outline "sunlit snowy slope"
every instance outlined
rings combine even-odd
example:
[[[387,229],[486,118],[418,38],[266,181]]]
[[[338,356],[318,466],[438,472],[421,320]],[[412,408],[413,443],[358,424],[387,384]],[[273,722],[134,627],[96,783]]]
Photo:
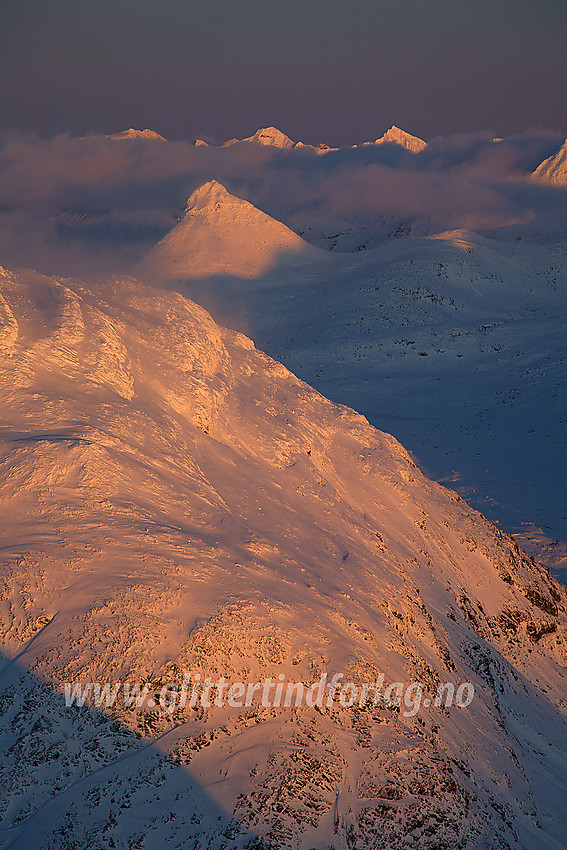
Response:
[[[183,218],[154,249],[143,265],[144,272],[151,277],[173,279],[189,277],[198,279],[212,275],[227,275],[245,278],[257,278],[270,272],[276,262],[284,256],[291,265],[300,257],[305,262],[315,258],[319,252],[285,225],[267,215],[245,200],[232,196],[218,181],[210,181],[193,193],[189,199]]]
[[[426,142],[419,138],[410,134],[394,125],[390,129],[383,134],[380,138],[375,141],[375,144],[383,144],[387,143],[400,145],[405,148],[415,153],[423,150],[426,146]]]
[[[291,216],[290,223],[303,237],[303,242],[277,221],[214,184],[205,184],[190,197],[185,217],[134,269],[142,277],[174,288],[206,307],[220,320],[251,335],[256,343],[329,397],[363,411],[372,423],[396,434],[434,478],[457,487],[468,501],[518,534],[561,575],[567,558],[567,518],[567,421],[564,414],[567,372],[564,341],[567,318],[566,229],[560,220],[546,232],[544,223],[511,226],[487,235],[461,228],[438,232],[423,219],[407,223],[345,219],[338,232],[315,218],[309,226],[309,211]]]
[[[567,183],[567,139],[557,152],[542,162],[534,172],[534,176],[538,179],[546,182],[558,184],[563,184]]]
[[[7,270],[2,274],[1,391],[2,645],[8,661],[0,672],[3,767],[0,843],[9,848],[173,847],[375,848],[564,848],[567,823],[564,806],[567,747],[565,688],[567,592],[512,541],[452,492],[424,478],[400,444],[357,413],[327,400],[237,332],[224,329],[189,298],[123,277],[87,282]],[[476,693],[469,707],[342,706],[337,700],[321,706],[178,709],[171,717],[148,705],[129,709],[119,699],[108,715],[63,705],[63,683],[149,681],[154,689],[194,673],[252,683],[272,676],[309,684],[324,674],[343,673],[345,682],[420,682],[429,696],[443,682],[472,683]],[[483,263],[488,248],[480,244],[471,254],[447,239],[447,256]],[[459,305],[456,272],[451,295]],[[490,283],[478,284],[479,302]]]

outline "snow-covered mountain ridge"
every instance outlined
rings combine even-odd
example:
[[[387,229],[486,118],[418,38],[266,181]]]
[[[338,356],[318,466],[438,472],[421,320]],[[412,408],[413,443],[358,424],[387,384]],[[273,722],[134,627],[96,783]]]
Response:
[[[537,168],[534,173],[534,178],[542,181],[560,185],[567,183],[567,139],[557,152],[542,162]]]
[[[440,481],[453,481],[477,507],[506,522],[509,530],[524,534],[534,525],[534,539],[540,552],[548,545],[549,563],[559,570],[565,567],[566,480],[556,455],[566,436],[557,389],[563,383],[567,367],[563,340],[567,283],[564,241],[560,235],[541,244],[533,238],[487,236],[462,228],[439,231],[427,219],[408,222],[354,220],[333,230],[319,229],[311,209],[286,221],[303,236],[300,240],[286,225],[222,189],[221,203],[206,203],[203,213],[187,214],[133,271],[144,278],[181,291],[235,329],[246,331],[267,351],[329,397],[362,411],[376,425],[396,432]],[[210,183],[193,195],[209,197]]]
[[[310,682],[325,670],[363,683],[383,671],[387,681],[419,681],[433,691],[440,681],[473,682],[477,694],[468,709],[423,709],[413,718],[393,709],[326,708],[180,711],[172,718],[116,705],[113,725],[54,707],[13,664],[3,669],[2,727],[6,764],[1,841],[12,847],[87,846],[95,833],[116,846],[171,846],[323,848],[474,847],[561,848],[565,828],[562,794],[567,757],[564,680],[566,661],[566,591],[496,528],[449,491],[425,479],[396,440],[372,427],[360,414],[325,399],[238,333],[220,328],[204,310],[176,293],[157,291],[133,279],[115,278],[97,284],[4,271],[1,284],[2,522],[8,545],[3,549],[2,642],[6,653],[57,689],[66,681],[171,681],[187,670],[254,681],[283,672],[290,680]],[[141,751],[126,727],[154,740],[167,757]],[[105,767],[75,756],[87,743]],[[112,744],[100,753],[101,729]],[[62,722],[73,732],[60,736]]]
[[[323,143],[316,146],[306,144],[300,141],[296,143],[287,135],[275,127],[260,128],[252,135],[243,139],[234,138],[224,142],[221,147],[229,147],[236,144],[251,143],[288,150],[305,148],[322,153],[340,150]],[[426,148],[426,142],[393,125],[381,137],[372,142],[362,143],[366,145],[397,144],[412,152],[416,153]],[[207,146],[207,141],[198,138],[194,141],[196,146]]]
[[[390,129],[385,132],[381,137],[374,142],[375,145],[388,143],[397,144],[415,153],[422,151],[426,146],[426,142],[393,125]]]

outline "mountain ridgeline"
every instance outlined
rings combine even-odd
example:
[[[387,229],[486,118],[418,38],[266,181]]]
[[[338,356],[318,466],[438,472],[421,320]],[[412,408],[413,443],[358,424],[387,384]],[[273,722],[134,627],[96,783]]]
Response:
[[[2,643],[7,656],[18,661],[3,668],[1,731],[5,754],[1,839],[6,847],[74,847],[105,846],[245,848],[515,848],[564,848],[567,735],[565,692],[567,591],[507,535],[445,488],[425,478],[399,443],[350,408],[329,401],[237,332],[218,326],[206,311],[177,292],[155,289],[125,275],[89,282],[5,270],[1,280],[2,505],[3,546]],[[185,676],[255,683],[270,677],[305,684],[339,673],[358,687],[366,683],[421,683],[430,704],[330,702],[284,706],[179,705],[170,714],[149,703],[136,707],[118,699],[101,713],[61,704],[65,684],[149,682],[153,693]],[[473,685],[474,697],[466,706],[433,704],[438,687],[448,682]],[[184,227],[226,198],[221,187],[213,185],[194,197]]]

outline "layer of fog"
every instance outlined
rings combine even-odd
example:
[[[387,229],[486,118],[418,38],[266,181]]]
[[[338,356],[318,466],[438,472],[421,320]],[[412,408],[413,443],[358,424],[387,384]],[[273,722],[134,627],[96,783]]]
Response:
[[[421,153],[414,154],[396,145],[367,145],[319,154],[309,147],[287,151],[249,143],[220,147],[195,146],[189,141],[164,142],[148,140],[114,141],[102,135],[80,138],[64,135],[44,140],[8,131],[0,137],[0,262],[7,266],[30,266],[45,273],[80,274],[126,270],[176,224],[193,189],[213,178],[271,215],[298,229],[298,223],[308,221],[331,228],[336,221],[409,220],[427,218],[430,232],[459,227],[492,233],[509,225],[549,227],[565,204],[565,192],[530,181],[530,175],[541,161],[556,151],[563,140],[550,132],[537,130],[496,142],[490,132],[433,139]]]

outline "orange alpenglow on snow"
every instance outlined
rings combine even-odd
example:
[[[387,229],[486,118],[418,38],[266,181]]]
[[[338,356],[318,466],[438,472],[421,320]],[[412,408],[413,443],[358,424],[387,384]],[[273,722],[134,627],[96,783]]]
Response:
[[[426,142],[419,138],[410,134],[399,128],[394,125],[382,135],[383,136],[375,140],[374,144],[378,144],[391,143],[400,145],[415,153],[419,152],[426,147]]]
[[[165,138],[155,131],[150,129],[139,130],[130,127],[129,129],[113,134],[108,135],[107,138],[116,141],[139,139],[152,140],[167,141]]]
[[[230,194],[222,184],[212,179],[189,196],[184,216],[176,227],[162,239],[134,271],[150,278],[155,277],[162,279],[201,278],[213,275],[228,274],[240,277],[255,277],[268,273],[280,256],[310,257],[319,253],[318,249],[306,242],[283,223],[274,219],[245,200]]]
[[[545,182],[563,184],[567,183],[567,139],[557,152],[542,162],[534,172],[535,178]]]
[[[273,126],[266,128],[262,128],[257,131],[252,136],[241,139],[232,139],[227,141],[222,145],[225,147],[242,142],[250,142],[266,146],[272,146],[287,149],[293,148],[295,143],[285,134]]]

